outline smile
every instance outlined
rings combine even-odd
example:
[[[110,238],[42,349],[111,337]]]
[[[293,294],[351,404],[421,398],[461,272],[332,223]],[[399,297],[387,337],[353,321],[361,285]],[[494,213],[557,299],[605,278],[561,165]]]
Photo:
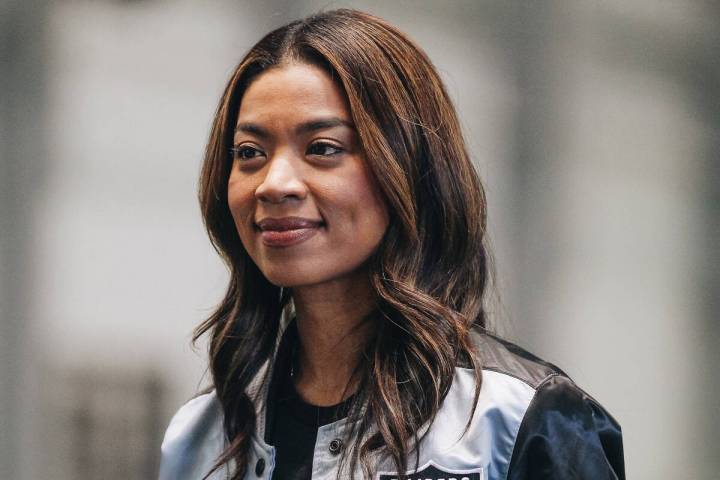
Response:
[[[301,243],[315,235],[324,223],[318,220],[310,219],[299,217],[289,217],[275,218],[267,217],[257,222],[256,226],[260,234],[263,244],[270,247],[287,247]]]
[[[319,225],[314,227],[306,227],[281,231],[277,230],[270,230],[260,231],[260,233],[263,244],[270,247],[287,247],[301,243],[309,239],[317,233],[320,229]]]

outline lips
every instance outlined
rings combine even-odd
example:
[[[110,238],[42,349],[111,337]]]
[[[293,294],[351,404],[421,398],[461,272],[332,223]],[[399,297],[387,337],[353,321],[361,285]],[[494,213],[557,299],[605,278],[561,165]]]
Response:
[[[319,221],[298,217],[293,217],[271,218],[267,217],[257,222],[258,227],[263,231],[284,231],[296,229],[319,227],[323,222]]]
[[[265,218],[257,223],[263,243],[268,246],[273,247],[285,247],[298,244],[310,238],[317,233],[323,222],[315,220],[298,217],[284,217],[282,218]]]

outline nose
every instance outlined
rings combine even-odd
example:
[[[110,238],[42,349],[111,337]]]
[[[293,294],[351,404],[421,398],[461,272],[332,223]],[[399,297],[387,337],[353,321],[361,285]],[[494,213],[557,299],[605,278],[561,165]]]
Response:
[[[280,203],[289,198],[301,199],[305,197],[307,192],[306,187],[299,174],[298,167],[291,154],[276,154],[268,163],[264,179],[257,188],[255,192],[255,197],[260,201],[271,203]]]

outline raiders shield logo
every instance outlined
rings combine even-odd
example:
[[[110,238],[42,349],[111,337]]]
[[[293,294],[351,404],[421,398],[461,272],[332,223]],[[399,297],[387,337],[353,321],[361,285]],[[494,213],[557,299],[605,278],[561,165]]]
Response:
[[[407,480],[486,480],[483,471],[482,467],[466,470],[450,469],[430,461],[414,472],[406,474]],[[380,472],[377,480],[399,480],[398,473],[392,473]]]

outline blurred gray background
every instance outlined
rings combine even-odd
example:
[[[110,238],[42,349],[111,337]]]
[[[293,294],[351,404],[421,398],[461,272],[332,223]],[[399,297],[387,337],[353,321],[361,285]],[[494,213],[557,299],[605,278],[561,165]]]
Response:
[[[474,160],[488,190],[492,246],[496,259],[499,297],[491,305],[500,332],[560,366],[613,413],[623,426],[628,479],[720,479],[720,349],[720,253],[720,134],[720,7],[719,2],[626,0],[592,1],[320,1],[215,2],[117,1],[0,2],[0,479],[150,479],[156,476],[159,442],[172,412],[207,382],[205,350],[190,348],[191,330],[208,315],[224,290],[227,274],[205,237],[195,196],[199,167],[213,112],[229,73],[244,52],[268,30],[318,9],[351,6],[380,15],[410,34],[430,54],[457,105]]]

